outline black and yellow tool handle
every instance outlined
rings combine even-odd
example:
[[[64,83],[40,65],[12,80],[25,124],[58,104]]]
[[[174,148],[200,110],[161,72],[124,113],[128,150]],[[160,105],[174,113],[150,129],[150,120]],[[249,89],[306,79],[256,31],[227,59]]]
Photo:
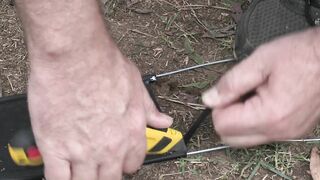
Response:
[[[164,130],[160,130],[149,128],[146,129],[147,149],[147,155],[150,154],[164,154],[168,152],[177,144],[181,141],[183,140],[183,136],[181,132],[171,128],[168,128]]]
[[[11,140],[8,144],[8,150],[10,155],[12,159],[17,165],[22,166],[38,166],[43,164],[41,156],[35,144],[35,141],[31,129],[29,130],[22,130],[17,133]],[[146,154],[149,155],[159,155],[167,153],[169,151],[177,144],[183,139],[182,133],[176,130],[169,128],[163,130],[159,130],[150,128],[146,128],[147,151]]]

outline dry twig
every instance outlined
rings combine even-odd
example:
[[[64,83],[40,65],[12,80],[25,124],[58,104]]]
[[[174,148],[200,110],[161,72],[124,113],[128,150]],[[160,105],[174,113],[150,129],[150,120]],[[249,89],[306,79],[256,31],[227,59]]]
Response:
[[[185,102],[175,99],[170,98],[168,97],[158,96],[158,98],[171,102],[183,105],[190,108],[197,110],[203,110],[206,108],[203,105],[194,103]]]
[[[142,35],[150,37],[155,38],[153,35],[146,33],[140,31],[136,29],[130,29],[131,32],[136,32],[134,33],[142,34]]]
[[[15,88],[14,88],[10,78],[9,76],[11,75],[7,75],[6,77],[10,85],[12,91],[14,92],[15,90]]]

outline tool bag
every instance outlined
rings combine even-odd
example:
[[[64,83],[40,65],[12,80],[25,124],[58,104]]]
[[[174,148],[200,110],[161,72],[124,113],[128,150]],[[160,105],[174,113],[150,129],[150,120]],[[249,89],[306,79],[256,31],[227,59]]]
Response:
[[[235,42],[235,54],[239,60],[243,59],[248,56],[259,46],[283,35],[296,32],[301,31],[314,26],[320,26],[320,0],[253,0],[246,11],[242,16],[240,21],[237,25],[237,28]]]
[[[27,100],[26,95],[17,95],[19,96],[6,97],[0,98],[0,180],[41,180],[43,173],[43,166],[37,166],[33,167],[29,166],[18,166],[14,163],[9,154],[8,147],[9,140],[13,138],[16,133],[17,132],[22,129],[31,129],[30,120],[28,111]]]

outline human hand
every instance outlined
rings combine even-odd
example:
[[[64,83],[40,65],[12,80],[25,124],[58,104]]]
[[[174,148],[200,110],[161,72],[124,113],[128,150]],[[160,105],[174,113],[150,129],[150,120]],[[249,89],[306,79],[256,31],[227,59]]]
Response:
[[[144,86],[139,72],[133,64],[123,57],[117,48],[103,45],[95,46],[89,45],[92,47],[82,46],[83,50],[78,49],[76,53],[69,49],[58,55],[38,56],[34,53],[30,56],[32,64],[28,92],[28,97],[33,129],[38,147],[42,155],[45,166],[45,175],[48,180],[94,180],[121,179],[122,172],[131,173],[137,170],[142,163],[146,152],[146,144],[145,133],[147,124],[152,127],[165,128],[171,124],[171,118],[161,113],[157,110]]]
[[[222,141],[233,146],[249,146],[256,145],[273,141],[277,141],[299,137],[304,135],[318,123],[320,115],[320,85],[319,81],[320,77],[320,29],[312,29],[305,32],[290,35],[263,45],[256,50],[253,54],[228,72],[222,77],[216,86],[203,94],[203,102],[209,107],[214,109],[213,114],[213,121],[217,132],[221,137]],[[241,100],[243,96],[251,92],[255,93],[245,100]]]

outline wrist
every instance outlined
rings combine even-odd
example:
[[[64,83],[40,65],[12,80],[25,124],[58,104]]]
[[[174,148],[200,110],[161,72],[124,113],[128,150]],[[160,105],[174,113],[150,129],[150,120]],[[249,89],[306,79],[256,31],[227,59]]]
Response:
[[[96,0],[71,0],[73,1],[59,0],[44,1],[42,0],[17,0],[16,5],[21,19],[24,26],[24,32],[29,53],[29,56],[36,57],[48,54],[58,55],[73,51],[80,51],[81,47],[90,46],[92,42],[97,43],[103,39],[104,40],[110,39],[107,35],[104,22],[102,17]]]
[[[91,42],[89,46],[85,45],[76,47],[74,46],[69,46],[64,49],[57,49],[53,51],[37,53],[33,56],[29,56],[31,67],[31,72],[35,72],[46,73],[56,76],[60,74],[63,79],[63,76],[68,76],[68,74],[83,74],[90,71],[94,72],[103,68],[104,71],[111,73],[112,69],[117,69],[123,66],[128,63],[128,59],[124,58],[120,50],[116,47],[112,41],[107,43],[103,43]],[[90,76],[90,72],[86,75]],[[39,50],[37,48],[34,52]]]

